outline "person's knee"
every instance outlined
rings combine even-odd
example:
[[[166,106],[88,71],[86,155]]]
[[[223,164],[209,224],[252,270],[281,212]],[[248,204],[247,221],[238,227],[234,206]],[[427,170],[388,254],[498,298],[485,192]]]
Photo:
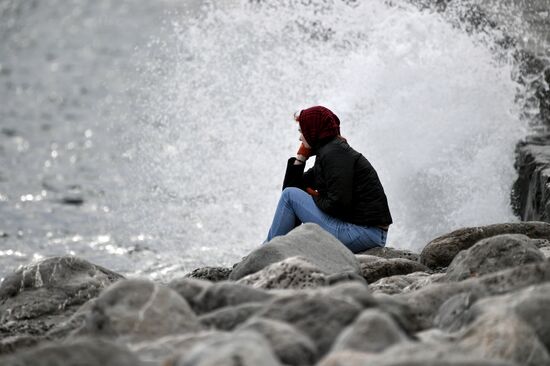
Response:
[[[290,200],[301,192],[301,189],[294,187],[286,187],[282,192],[282,197],[286,200]]]

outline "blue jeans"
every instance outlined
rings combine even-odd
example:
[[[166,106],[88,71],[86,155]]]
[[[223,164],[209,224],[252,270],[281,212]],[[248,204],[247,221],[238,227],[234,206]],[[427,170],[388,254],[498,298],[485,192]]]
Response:
[[[377,227],[358,226],[333,217],[325,213],[318,208],[310,195],[301,189],[290,187],[284,189],[280,198],[266,242],[277,236],[285,235],[301,223],[316,223],[343,243],[349,249],[354,253],[361,252],[376,247],[381,247],[385,246],[387,235],[387,231]]]

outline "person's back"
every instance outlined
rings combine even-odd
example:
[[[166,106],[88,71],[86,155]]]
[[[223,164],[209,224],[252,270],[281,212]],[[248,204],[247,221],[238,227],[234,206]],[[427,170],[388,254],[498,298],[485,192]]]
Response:
[[[352,148],[345,140],[341,139],[335,138],[320,148],[317,153],[317,160],[322,166],[322,160],[331,155],[340,161],[347,160],[353,161],[353,176],[349,178],[352,182],[351,199],[351,206],[339,215],[341,219],[357,225],[366,226],[387,226],[392,224],[392,219],[385,193],[376,171],[369,162],[363,155]],[[335,174],[347,174],[336,170],[332,172],[321,172],[322,175],[330,177]]]

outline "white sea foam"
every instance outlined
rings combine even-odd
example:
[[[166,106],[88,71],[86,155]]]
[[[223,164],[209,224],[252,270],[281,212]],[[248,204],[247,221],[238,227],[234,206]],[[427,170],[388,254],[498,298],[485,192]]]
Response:
[[[352,7],[340,1],[322,2],[279,1],[257,6],[246,1],[206,9],[199,20],[181,16],[167,29],[166,38],[150,43],[148,62],[135,86],[140,88],[133,111],[141,123],[126,138],[128,154],[135,157],[128,164],[135,189],[143,190],[143,199],[127,203],[126,209],[141,213],[143,218],[133,218],[144,230],[182,239],[187,255],[200,255],[200,247],[206,245],[218,249],[211,261],[232,259],[264,241],[279,194],[287,158],[295,152],[299,140],[291,117],[294,110],[322,103],[340,116],[343,132],[351,144],[374,164],[384,185],[395,222],[390,231],[389,246],[419,250],[433,237],[460,227],[516,220],[510,208],[510,193],[514,178],[514,144],[526,134],[526,123],[520,120],[513,100],[520,88],[511,78],[512,68],[505,56],[489,52],[490,36],[472,36],[452,27],[438,15],[403,5],[390,7],[383,1],[360,2]]]

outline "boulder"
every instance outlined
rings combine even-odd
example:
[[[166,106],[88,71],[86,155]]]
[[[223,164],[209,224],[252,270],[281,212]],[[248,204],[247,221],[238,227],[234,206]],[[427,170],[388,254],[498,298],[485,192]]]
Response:
[[[434,325],[438,328],[450,332],[457,331],[465,325],[467,316],[465,315],[471,306],[483,296],[475,291],[465,291],[452,296],[440,306],[434,319]]]
[[[543,239],[539,239],[538,243],[537,241],[537,246],[547,260],[550,259],[550,241],[548,240]]]
[[[532,136],[518,143],[516,149],[516,167],[518,171],[518,178],[514,184],[513,189],[513,203],[515,213],[523,220],[529,220],[548,221],[550,218],[550,194],[547,183],[550,178],[550,149],[549,144],[550,138],[550,134],[545,133]]]
[[[104,291],[96,300],[93,305],[90,313],[86,320],[86,326],[82,329],[82,333],[94,335],[113,336],[126,336],[133,340],[150,339],[167,335],[179,333],[195,332],[202,329],[198,319],[185,300],[174,291],[167,287],[144,280],[133,279],[129,280],[119,281]]]
[[[198,268],[186,275],[186,277],[215,282],[223,281],[229,279],[229,276],[232,270],[231,268],[223,267],[201,267],[203,268]]]
[[[434,319],[440,306],[454,296],[463,293],[474,293],[476,299],[480,299],[490,296],[498,295],[519,290],[536,284],[540,284],[550,282],[550,261],[544,261],[544,262],[526,265],[512,268],[489,274],[476,278],[472,278],[459,282],[435,283],[418,290],[412,292],[395,295],[396,300],[406,303],[410,310],[410,316],[411,320],[416,326],[417,331],[432,327]]]
[[[197,296],[195,301],[197,305],[196,311],[200,314],[213,311],[213,310],[228,306],[233,306],[250,302],[265,302],[271,299],[274,295],[266,291],[230,281],[222,281],[206,288]]]
[[[478,283],[484,287],[491,295],[502,294],[518,290],[532,285],[550,282],[550,261],[546,261],[538,263],[529,264],[500,271],[482,276],[477,279],[469,279],[461,282],[467,284]]]
[[[220,330],[229,331],[233,330],[237,326],[244,322],[257,313],[263,308],[264,304],[256,302],[251,302],[233,306],[224,307],[203,315],[199,317],[200,322],[206,327]]]
[[[429,285],[419,290],[404,294],[396,295],[395,298],[406,303],[410,310],[411,320],[414,325],[414,330],[418,331],[430,328],[434,325],[434,319],[440,306],[452,297],[463,292],[474,291],[481,293],[480,297],[489,295],[479,283],[463,282],[455,282]]]
[[[406,333],[395,321],[390,315],[376,308],[372,308],[362,312],[359,317],[338,336],[332,348],[332,351],[352,350],[373,353],[378,353],[395,344],[411,340]]]
[[[204,280],[193,278],[189,278],[185,277],[183,278],[178,278],[171,281],[167,284],[168,287],[175,291],[186,300],[191,307],[195,312],[199,312],[201,308],[201,304],[197,296],[209,287],[212,286],[212,282]]]
[[[369,255],[355,255],[360,264],[362,276],[365,278],[368,283],[373,283],[379,280],[379,279],[396,275],[403,275],[416,272],[429,272],[428,268],[419,262],[401,258],[395,258],[387,259]]]
[[[165,365],[165,361],[170,360],[180,355],[188,353],[191,349],[209,339],[218,337],[227,333],[217,331],[208,330],[195,333],[171,335],[166,336],[150,340],[135,342],[130,345],[132,351],[143,361],[149,366],[156,365]]]
[[[440,280],[453,281],[460,281],[471,277],[475,277],[505,269],[511,267],[532,263],[541,262],[545,260],[544,256],[531,239],[524,235],[516,234],[504,234],[487,238],[479,241],[474,245],[468,249],[464,250],[457,254],[449,266],[445,276]]]
[[[46,259],[34,264],[26,266],[7,276],[0,285],[0,335],[7,336],[26,333],[32,335],[39,335],[43,334],[56,324],[68,318],[80,305],[97,296],[105,288],[114,282],[123,278],[121,275],[76,257],[55,257]]]
[[[143,365],[141,361],[131,352],[127,349],[114,343],[99,339],[78,339],[67,343],[61,344],[51,344],[45,345],[12,355],[4,358],[0,358],[0,364],[3,366],[49,366],[53,365],[76,366],[136,366]]]
[[[504,234],[522,234],[534,239],[550,239],[550,223],[532,221],[534,222],[528,222],[497,224],[486,226],[465,228],[457,230],[439,237],[427,244],[420,254],[420,262],[432,269],[447,267],[458,253],[471,247],[478,241],[492,236]]]
[[[321,366],[362,366],[366,365],[371,366],[521,366],[509,361],[494,359],[488,359],[480,355],[473,353],[469,350],[455,345],[442,343],[399,343],[382,353],[373,353],[353,351],[348,350],[332,352],[316,365]]]
[[[57,324],[49,330],[46,334],[46,336],[52,339],[60,339],[65,338],[69,336],[74,333],[78,333],[83,328],[86,326],[86,320],[90,313],[95,302],[95,299],[91,299],[80,307],[70,318],[62,322]]]
[[[290,257],[279,262],[271,264],[259,271],[246,276],[237,281],[240,284],[247,285],[255,288],[272,289],[296,289],[313,288],[321,286],[325,286],[329,284],[328,276],[315,266],[303,258],[299,257]]]
[[[377,306],[378,304],[377,300],[375,299],[366,283],[361,281],[348,281],[346,282],[338,283],[328,287],[323,287],[312,290],[309,290],[309,293],[325,297],[330,297],[359,305],[363,308]]]
[[[8,354],[13,353],[22,349],[27,348],[34,346],[47,339],[45,336],[34,336],[23,334],[25,335],[17,335],[6,337],[0,339],[0,356]]]
[[[368,255],[388,259],[398,258],[405,259],[413,261],[418,262],[420,257],[419,254],[406,250],[400,250],[395,248],[389,247],[377,247],[369,249],[363,252],[357,253],[357,255]]]
[[[282,366],[271,349],[268,342],[259,334],[255,332],[245,331],[226,334],[221,334],[217,336],[208,338],[188,351],[180,355],[165,363],[166,366],[255,366],[259,365],[268,366]]]
[[[332,352],[326,355],[316,366],[361,366],[370,365],[370,361],[373,357],[373,355],[367,353],[355,351],[348,350],[338,351]]]
[[[315,343],[320,356],[324,355],[330,348],[333,342],[341,331],[355,319],[363,308],[354,301],[350,301],[347,299],[338,299],[331,296],[327,296],[317,293],[313,293],[301,292],[296,294],[275,299],[266,305],[265,309],[259,312],[257,316],[289,323],[294,326],[312,339]]]
[[[464,312],[456,317],[456,321],[462,324],[471,323],[488,314],[503,314],[507,316],[516,315],[519,320],[530,326],[545,347],[550,350],[550,310],[550,283],[543,283],[498,296],[493,296],[478,300]],[[512,326],[508,326],[508,331],[514,330]]]
[[[501,311],[491,312],[485,312],[472,324],[464,331],[464,335],[457,340],[457,344],[473,353],[479,354],[486,358],[507,360],[521,365],[532,366],[545,366],[550,365],[550,356],[547,350],[533,329],[517,315],[511,312]],[[546,308],[542,311],[548,313],[548,309]],[[546,328],[550,329],[549,325]]]
[[[242,278],[248,275],[259,271],[273,263],[279,262],[285,259],[298,256],[307,261],[327,275],[338,274],[349,272],[356,274],[360,274],[360,267],[353,253],[346,248],[343,244],[319,226],[311,223],[307,223],[299,226],[286,235],[277,237],[266,244],[262,245],[254,250],[233,268],[230,279],[237,280]]]
[[[236,331],[244,331],[248,330],[255,331],[263,335],[270,344],[275,354],[282,363],[286,365],[298,366],[305,365],[312,365],[315,361],[317,357],[317,351],[314,342],[291,325],[286,323],[271,319],[259,318],[253,318],[248,321],[239,327]]]
[[[424,272],[415,272],[405,275],[396,275],[383,278],[373,283],[369,284],[369,287],[373,293],[382,293],[391,295],[405,293],[417,290],[430,284],[436,281],[438,278],[443,276],[443,274],[432,274]]]

